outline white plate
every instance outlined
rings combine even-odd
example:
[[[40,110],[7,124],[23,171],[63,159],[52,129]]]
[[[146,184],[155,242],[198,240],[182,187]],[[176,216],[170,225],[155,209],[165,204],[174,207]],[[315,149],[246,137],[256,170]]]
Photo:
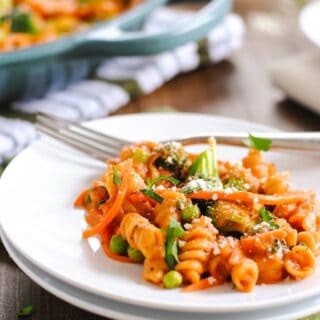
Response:
[[[54,277],[51,276],[40,269],[19,253],[2,233],[2,240],[10,256],[15,262],[31,279],[56,296],[74,305],[102,316],[109,317],[113,319],[126,320],[195,320],[234,320],[234,313],[215,314],[213,313],[186,313],[167,311],[155,309],[147,309],[117,302],[92,294],[67,284]],[[320,311],[320,297],[316,297],[283,307],[274,308],[267,310],[249,312],[237,313],[237,320],[283,320],[296,319],[310,315]]]
[[[50,139],[42,139],[16,157],[4,173],[0,181],[0,220],[4,231],[11,242],[26,258],[46,272],[74,286],[102,296],[124,302],[143,306],[170,310],[208,312],[235,312],[252,310],[291,303],[320,293],[320,287],[313,284],[320,282],[320,269],[318,268],[314,275],[304,281],[257,287],[251,294],[245,294],[232,290],[230,285],[195,293],[183,294],[178,290],[164,290],[143,281],[141,275],[142,270],[140,266],[122,264],[109,260],[100,250],[94,255],[87,242],[81,239],[81,231],[82,211],[72,210],[72,202],[78,192],[104,171],[104,165]],[[231,119],[213,117],[205,115],[179,114],[150,114],[113,117],[93,122],[89,125],[96,129],[134,140],[159,139],[218,131],[247,130],[255,131],[267,128]],[[294,155],[284,155],[268,153],[267,157],[274,159],[279,167],[288,169],[292,172],[295,184],[302,188],[319,188],[320,174],[318,167],[318,158]],[[243,149],[219,147],[217,155],[221,158],[239,158],[247,152]]]
[[[302,30],[308,38],[318,46],[320,47],[320,1],[314,1],[309,4],[305,6],[301,12],[299,19],[300,26]]]

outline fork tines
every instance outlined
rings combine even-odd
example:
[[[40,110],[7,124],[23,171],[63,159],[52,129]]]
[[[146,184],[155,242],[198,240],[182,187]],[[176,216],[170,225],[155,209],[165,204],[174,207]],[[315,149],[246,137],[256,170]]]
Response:
[[[39,131],[73,147],[99,160],[105,161],[109,158],[116,157],[123,146],[130,144],[130,142],[125,140],[102,133],[91,129],[79,123],[77,123],[54,116],[42,113],[37,114],[36,126]]]

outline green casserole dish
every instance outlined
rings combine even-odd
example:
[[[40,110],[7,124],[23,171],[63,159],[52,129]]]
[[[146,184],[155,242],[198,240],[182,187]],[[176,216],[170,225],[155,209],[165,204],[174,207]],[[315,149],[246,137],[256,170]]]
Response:
[[[142,4],[115,18],[107,21],[98,23],[85,31],[62,37],[54,41],[24,49],[0,54],[0,103],[3,105],[13,100],[40,97],[49,90],[61,89],[69,83],[89,76],[103,59],[109,56],[126,56],[155,54],[178,47],[184,44],[204,37],[209,30],[221,21],[231,8],[232,0],[213,0],[196,13],[192,20],[174,26],[161,33],[147,34],[136,31],[148,15],[156,8],[166,3],[168,0],[145,0]],[[98,32],[109,27],[123,30],[118,36],[106,38],[97,37]],[[57,82],[57,74],[61,74]]]

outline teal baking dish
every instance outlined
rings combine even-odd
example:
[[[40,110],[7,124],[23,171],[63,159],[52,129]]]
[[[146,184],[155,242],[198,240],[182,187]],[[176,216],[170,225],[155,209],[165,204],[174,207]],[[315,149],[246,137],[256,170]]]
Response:
[[[4,105],[13,100],[40,97],[50,90],[55,90],[63,88],[69,83],[89,76],[103,59],[109,56],[125,56],[154,54],[180,46],[188,42],[197,40],[205,36],[208,31],[222,20],[231,8],[232,0],[213,0],[197,12],[191,20],[174,26],[161,33],[147,34],[136,30],[140,26],[151,11],[167,2],[167,0],[145,0],[142,4],[115,18],[95,25],[86,31],[63,37],[51,42],[16,51],[0,54],[0,103]],[[118,36],[102,39],[95,36],[100,30],[107,27],[120,29],[123,31]]]

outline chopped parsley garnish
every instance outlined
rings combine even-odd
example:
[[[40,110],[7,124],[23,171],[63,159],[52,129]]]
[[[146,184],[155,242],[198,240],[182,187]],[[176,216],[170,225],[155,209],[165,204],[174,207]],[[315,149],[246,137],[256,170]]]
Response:
[[[243,143],[247,146],[254,149],[262,151],[267,151],[270,149],[272,142],[272,140],[266,138],[256,137],[251,134],[249,134],[249,136],[247,139],[243,140]]]
[[[26,304],[28,305],[23,306],[19,311],[17,314],[18,317],[26,317],[32,315],[36,311],[35,307],[31,304]]]
[[[273,216],[272,218],[270,211],[268,211],[265,207],[261,207],[259,211],[259,214],[262,220],[262,221],[267,222],[269,222],[273,220]]]
[[[159,182],[164,180],[169,181],[174,185],[178,184],[179,182],[179,180],[174,178],[170,176],[160,176],[152,180],[148,180],[147,183],[147,188],[141,190],[142,194],[143,193],[157,202],[162,204],[163,198],[153,190],[153,186]]]
[[[173,185],[177,185],[180,181],[177,179],[171,176],[160,176],[152,180],[147,183],[149,187],[151,187],[161,181],[165,181],[164,180],[171,182]]]
[[[149,188],[143,189],[142,188],[141,192],[154,200],[159,203],[162,203],[164,199],[158,194],[150,187]]]
[[[276,253],[280,251],[281,250],[281,246],[284,244],[280,241],[282,240],[276,239],[275,239],[274,243],[271,249],[271,253]]]
[[[268,211],[265,207],[261,207],[259,211],[259,214],[262,220],[262,221],[267,223],[274,229],[278,229],[281,227],[273,221],[274,219],[274,218],[269,210]]]
[[[116,168],[113,165],[112,169],[113,173],[113,183],[118,186],[121,184],[121,178]]]
[[[171,219],[167,229],[166,236],[166,244],[165,257],[167,264],[171,270],[172,269],[173,269],[176,263],[179,262],[178,255],[178,237],[180,237],[184,232],[184,230],[181,225],[177,220],[173,219]]]
[[[86,193],[85,197],[84,202],[86,205],[90,203],[91,201],[91,190],[88,190]]]
[[[289,251],[289,249],[287,245],[286,241],[278,239],[275,239],[273,244],[269,251],[272,254],[277,254],[282,255],[287,252]]]

